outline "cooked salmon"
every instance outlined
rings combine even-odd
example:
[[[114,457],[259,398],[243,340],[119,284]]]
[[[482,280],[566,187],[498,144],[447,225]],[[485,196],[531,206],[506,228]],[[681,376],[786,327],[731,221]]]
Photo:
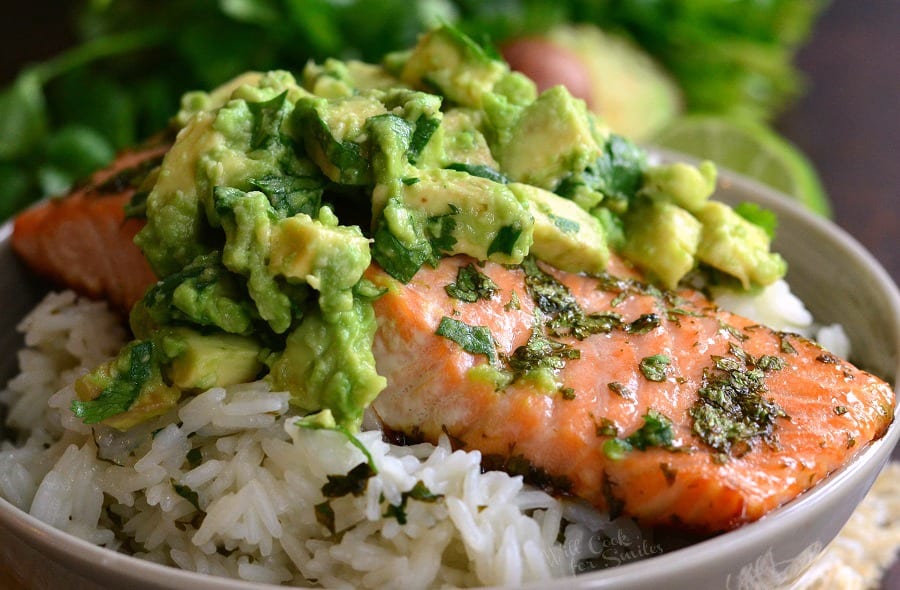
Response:
[[[894,394],[890,386],[801,337],[775,332],[719,309],[697,292],[660,292],[640,282],[639,274],[614,256],[606,276],[594,278],[567,273],[532,263],[515,268],[458,257],[444,258],[435,268],[423,267],[408,284],[399,283],[373,264],[366,276],[387,291],[374,302],[378,325],[374,346],[377,371],[387,379],[387,387],[372,405],[387,430],[413,439],[435,441],[444,433],[459,447],[481,451],[486,466],[522,474],[536,484],[585,499],[600,509],[632,515],[648,525],[672,525],[704,533],[728,530],[758,518],[810,488],[884,433],[893,418]],[[161,155],[163,147],[126,155],[68,198],[46,202],[17,217],[13,245],[29,266],[61,283],[95,297],[105,297],[127,310],[156,279],[132,240],[143,221],[124,217],[123,208],[135,190],[128,185],[109,190],[110,180]],[[460,269],[484,282],[472,293],[460,287]]]
[[[378,372],[387,378],[387,388],[372,405],[385,426],[417,439],[435,441],[443,432],[460,447],[479,450],[491,466],[501,466],[588,501],[600,509],[632,515],[647,525],[673,525],[705,533],[731,529],[760,517],[808,489],[884,433],[892,419],[895,398],[890,386],[799,336],[778,333],[721,310],[696,293],[667,294],[648,289],[630,279],[594,278],[542,269],[569,293],[585,315],[614,320],[588,335],[563,334],[550,338],[559,350],[576,351],[561,356],[556,390],[523,378],[501,388],[484,376],[489,354],[469,352],[457,340],[440,335],[442,322],[488,329],[498,358],[515,358],[535,331],[535,297],[523,271],[491,263],[474,267],[497,286],[490,297],[470,302],[449,296],[445,287],[456,283],[459,270],[472,264],[470,259],[456,257],[442,260],[436,268],[424,268],[407,284],[401,284],[373,266],[367,277],[388,291],[375,302],[378,325],[374,347]],[[739,396],[744,380],[758,379],[758,407],[743,408],[746,414],[768,410],[770,427],[731,442],[707,432],[715,447],[697,435],[698,424],[710,424],[705,410],[713,409],[716,395]],[[657,417],[670,421],[669,436],[641,441],[636,433],[652,434]],[[633,440],[628,451],[619,441]],[[538,314],[552,317],[553,309]]]
[[[84,184],[65,197],[42,202],[19,214],[15,220],[12,242],[13,249],[37,273],[59,285],[63,285],[90,297],[107,299],[117,310],[128,311],[156,279],[141,251],[133,242],[133,238],[143,225],[143,220],[125,217],[125,208],[135,193],[137,181],[159,162],[168,147],[164,145],[153,145],[147,149],[122,152],[109,167],[97,172]]]

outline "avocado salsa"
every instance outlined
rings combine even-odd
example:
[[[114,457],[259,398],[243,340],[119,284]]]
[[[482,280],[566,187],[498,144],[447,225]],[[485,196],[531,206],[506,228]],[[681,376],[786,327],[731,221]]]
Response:
[[[134,339],[116,357],[78,380],[73,411],[85,421],[124,429],[170,410],[185,393],[265,378],[273,389],[290,391],[293,406],[321,422],[358,430],[364,409],[386,385],[375,366],[372,344],[376,326],[372,302],[381,292],[363,276],[373,261],[398,281],[408,282],[422,266],[459,253],[508,265],[533,264],[535,259],[568,272],[603,274],[612,251],[632,262],[660,287],[674,288],[699,266],[730,277],[744,289],[773,282],[785,273],[785,262],[771,251],[768,232],[726,205],[712,200],[717,174],[712,163],[653,165],[638,146],[608,131],[601,120],[560,86],[538,94],[533,83],[452,27],[444,26],[425,34],[411,51],[388,55],[380,65],[334,60],[309,64],[298,79],[286,71],[245,74],[211,92],[188,93],[176,118],[179,135],[141,197],[147,224],[135,238],[159,279],[130,313]]]

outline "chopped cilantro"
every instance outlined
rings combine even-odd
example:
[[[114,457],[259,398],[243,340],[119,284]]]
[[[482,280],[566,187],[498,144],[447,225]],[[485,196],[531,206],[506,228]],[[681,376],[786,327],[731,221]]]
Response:
[[[540,323],[536,322],[527,341],[524,345],[517,347],[507,361],[514,374],[514,379],[518,378],[532,370],[543,369],[558,370],[563,368],[567,360],[572,360],[580,358],[580,351],[566,344],[547,338]]]
[[[634,433],[625,439],[633,447],[643,451],[651,447],[658,447],[670,449],[674,448],[674,437],[672,421],[664,415],[653,409],[649,409],[647,413],[643,416],[644,424]]]
[[[662,354],[658,354],[643,358],[640,362],[639,368],[646,379],[650,381],[659,382],[665,381],[666,377],[666,368],[670,365],[671,361],[667,355]]]
[[[420,480],[415,483],[412,489],[401,494],[401,501],[399,505],[390,504],[383,515],[385,517],[395,517],[400,525],[405,525],[407,522],[406,508],[408,500],[412,499],[427,503],[434,503],[444,498],[443,494],[435,494]]]
[[[846,414],[848,412],[848,408],[845,406],[840,405],[833,408],[834,414],[839,416],[842,415]]]
[[[445,286],[445,290],[449,296],[464,302],[474,303],[480,299],[490,299],[498,290],[496,283],[470,263],[466,266],[458,268],[456,281]]]
[[[473,176],[484,178],[503,184],[508,184],[509,180],[506,176],[490,166],[479,164],[457,163],[449,164],[448,168],[452,170],[465,172]]]
[[[146,385],[151,387],[156,381],[153,377],[159,373],[158,363],[160,354],[152,340],[136,340],[126,345],[116,358],[82,378],[105,384],[97,397],[88,401],[74,400],[71,406],[73,413],[87,424],[94,424],[129,410]]]
[[[202,453],[200,448],[193,448],[187,452],[186,457],[188,464],[192,469],[198,466],[202,463]]]
[[[603,451],[608,458],[615,460],[620,460],[629,452],[634,449],[644,451],[652,447],[657,447],[672,450],[677,450],[674,440],[673,424],[671,420],[654,409],[649,409],[643,417],[644,422],[642,426],[631,435],[624,439],[615,438],[607,440],[604,444]]]
[[[596,428],[596,436],[605,436],[614,437],[618,436],[618,427],[609,418],[601,418],[600,424]]]
[[[516,244],[523,231],[521,227],[517,225],[507,225],[501,227],[488,247],[487,252],[488,257],[495,253],[511,255]]]
[[[772,211],[764,208],[756,203],[750,202],[744,202],[737,204],[734,208],[734,212],[753,224],[762,228],[770,239],[774,237],[777,227],[778,222],[777,215]]]
[[[648,314],[643,314],[629,324],[627,324],[625,329],[628,334],[645,334],[660,326],[661,323],[661,319],[659,315],[655,313],[646,313]]]
[[[624,398],[631,399],[634,397],[634,393],[628,388],[622,384],[618,382],[609,382],[607,385],[608,389],[614,393]]]
[[[778,404],[764,397],[766,391],[765,372],[782,370],[784,364],[782,360],[766,356],[756,359],[734,344],[730,348],[731,357],[712,356],[713,367],[705,371],[702,386],[698,392],[698,399],[689,411],[693,421],[693,432],[704,442],[725,456],[743,454],[749,451],[754,440],[761,438],[774,444],[775,419],[788,417]]]
[[[547,215],[555,226],[564,233],[574,234],[580,230],[580,224],[567,218],[561,217],[551,214]]]
[[[368,484],[368,480],[376,474],[368,462],[361,462],[353,468],[345,475],[327,475],[327,482],[323,485],[321,490],[323,495],[327,498],[335,498],[345,496],[351,494],[357,497],[361,495],[365,490]]]
[[[202,512],[199,502],[199,494],[188,486],[179,484],[178,484],[175,479],[170,479],[170,483],[176,493],[194,506],[196,510]]]
[[[474,354],[484,354],[492,364],[498,359],[494,340],[489,328],[482,326],[470,326],[458,320],[443,316],[439,325],[436,334],[457,343],[467,352]]]
[[[335,514],[333,509],[331,506],[330,501],[325,501],[314,506],[315,515],[317,522],[329,530],[331,534],[336,534],[335,523]]]

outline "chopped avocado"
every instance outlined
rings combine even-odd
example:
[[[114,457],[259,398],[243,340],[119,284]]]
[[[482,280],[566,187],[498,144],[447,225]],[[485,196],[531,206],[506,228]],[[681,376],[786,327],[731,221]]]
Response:
[[[215,202],[225,235],[225,242],[222,248],[222,263],[232,272],[245,277],[247,290],[261,318],[267,322],[276,333],[283,333],[290,327],[293,317],[291,302],[287,294],[282,291],[274,277],[268,270],[267,263],[270,253],[270,242],[273,224],[270,215],[271,206],[263,193],[256,191],[245,193],[237,189],[226,187],[217,187],[215,191]]]
[[[507,137],[503,137],[493,148],[504,172],[513,180],[527,183],[551,190],[565,177],[576,171],[583,170],[601,155],[601,147],[597,141],[584,102],[574,98],[562,87],[554,87],[544,92],[533,102],[524,108],[509,130]]]
[[[625,212],[641,188],[647,166],[646,155],[638,146],[621,136],[612,134],[603,143],[602,152],[596,160],[582,170],[574,170],[560,182],[554,190],[557,194],[573,200],[583,208],[592,212],[600,204],[614,213],[621,214]]]
[[[270,248],[268,272],[277,276],[283,276],[290,281],[302,281],[320,293],[319,304],[323,310],[346,310],[351,307],[353,296],[351,289],[359,282],[371,259],[367,240],[356,226],[339,226],[336,218],[328,208],[322,208],[317,219],[301,214],[283,220],[273,227],[270,239]]]
[[[695,213],[702,224],[702,235],[697,253],[699,261],[737,278],[745,289],[753,285],[768,285],[782,277],[786,271],[786,263],[780,255],[770,252],[770,239],[765,230],[742,217],[725,204],[711,201]]]
[[[717,173],[715,165],[709,161],[704,161],[697,167],[684,163],[675,163],[650,167],[645,171],[643,183],[640,193],[653,199],[670,201],[688,211],[694,212],[702,208],[707,202],[715,190]]]
[[[355,300],[352,309],[331,314],[325,314],[318,310],[310,310],[303,321],[287,338],[285,349],[271,360],[269,378],[273,388],[290,391],[292,403],[305,412],[312,413],[326,408],[331,410],[337,423],[355,430],[361,422],[363,410],[386,385],[385,379],[376,373],[372,348],[375,326],[375,317],[371,304]]]
[[[508,67],[505,63],[492,57],[479,45],[452,27],[445,26],[433,30],[423,35],[416,46],[408,56],[400,74],[401,81],[415,88],[436,91],[459,105],[477,108],[481,106],[483,95],[492,91],[495,85],[510,74]]]
[[[402,200],[408,208],[423,213],[428,227],[428,234],[432,236],[439,251],[448,255],[467,254],[479,259],[489,259],[497,262],[515,264],[519,263],[529,251],[533,238],[533,219],[528,205],[506,185],[460,171],[450,170],[429,170],[421,172],[416,183],[402,186]]]
[[[328,58],[321,65],[310,61],[304,69],[302,75],[303,87],[315,95],[325,98],[348,97],[359,91],[375,89],[387,90],[399,86],[399,80],[388,72],[383,67],[354,60],[344,61]]]
[[[434,143],[441,145],[442,153],[441,167],[448,167],[453,164],[480,165],[499,170],[500,166],[495,159],[481,130],[484,118],[482,112],[469,109],[455,108],[446,112],[439,133],[439,140]]]
[[[257,314],[245,291],[240,285],[239,279],[223,266],[218,252],[199,256],[181,271],[165,277],[152,286],[131,311],[129,320],[132,331],[137,338],[148,338],[158,327],[176,323],[218,328],[228,333],[247,334],[252,333],[252,324]]]
[[[253,338],[231,334],[204,334],[185,328],[175,328],[168,331],[162,340],[162,344],[171,360],[163,372],[173,385],[183,390],[222,387],[252,381],[260,374],[263,365],[259,358],[262,348]]]
[[[527,184],[511,183],[508,188],[523,200],[529,203],[534,220],[534,241],[530,252],[540,259],[562,270],[573,272],[599,273],[605,270],[609,259],[609,253],[602,226],[598,220],[571,201],[539,188]]]
[[[665,288],[674,288],[683,276],[693,268],[702,230],[701,223],[688,212],[672,203],[656,201],[642,201],[629,209],[624,217],[625,241],[622,251],[624,255],[659,280]]]
[[[327,177],[335,183],[351,185],[365,185],[371,181],[371,167],[363,146],[365,123],[369,117],[387,112],[385,106],[372,95],[354,95],[329,100],[321,97],[307,97],[298,101],[294,108],[293,124],[309,155]]]
[[[181,395],[181,390],[166,384],[162,376],[161,366],[167,360],[159,345],[152,339],[131,341],[116,356],[75,381],[75,391],[78,399],[72,402],[72,412],[88,424],[102,423],[121,430],[125,430],[148,419],[164,414],[177,403]]]

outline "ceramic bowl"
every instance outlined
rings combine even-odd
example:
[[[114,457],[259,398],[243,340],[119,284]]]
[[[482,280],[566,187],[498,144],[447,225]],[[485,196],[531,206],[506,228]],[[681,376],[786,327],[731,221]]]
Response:
[[[731,532],[675,550],[657,550],[653,547],[634,547],[634,554],[658,553],[644,560],[627,562],[617,567],[562,580],[552,586],[571,590],[613,588],[621,590],[661,587],[671,589],[724,588],[774,588],[795,578],[841,529],[882,468],[900,436],[900,426],[895,422],[884,437],[865,448],[854,460],[803,495],[760,520]],[[894,283],[876,261],[850,236],[830,222],[813,215],[773,191],[738,176],[722,172],[716,197],[729,202],[754,201],[778,213],[780,223],[775,248],[790,262],[789,281],[793,289],[821,322],[841,322],[851,339],[854,363],[896,384],[900,368],[900,296]],[[2,577],[24,580],[21,588],[91,590],[102,588],[212,590],[252,590],[273,587],[203,576],[146,562],[92,545],[51,528],[0,499],[0,586],[16,588],[15,582]],[[7,223],[0,232],[0,298],[4,311],[0,320],[0,376],[4,381],[15,372],[15,350],[22,344],[13,327],[40,296],[42,288],[15,259],[8,244],[12,228]]]

